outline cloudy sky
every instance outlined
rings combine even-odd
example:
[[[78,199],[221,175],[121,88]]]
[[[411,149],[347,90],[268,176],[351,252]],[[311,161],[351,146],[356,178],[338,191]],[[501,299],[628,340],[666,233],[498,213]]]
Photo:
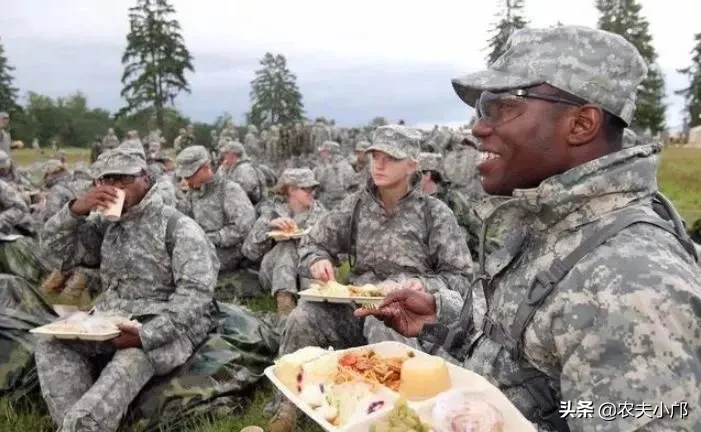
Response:
[[[187,44],[195,58],[196,73],[191,77],[192,94],[179,97],[175,102],[186,114],[199,121],[211,121],[226,110],[240,121],[248,107],[249,84],[261,56],[267,51],[284,54],[301,87],[308,116],[327,115],[341,124],[363,124],[376,115],[423,125],[466,122],[470,114],[451,91],[450,77],[483,68],[488,31],[501,0],[433,0],[429,1],[355,0],[351,2],[306,0],[173,0]],[[16,82],[23,93],[31,90],[58,97],[80,89],[88,95],[91,104],[113,109],[120,107],[121,56],[128,27],[127,10],[135,0],[0,0],[2,40],[11,63],[16,67]],[[667,81],[668,125],[674,127],[681,125],[681,101],[672,91],[685,85],[685,79],[674,71],[689,64],[694,32],[700,32],[701,0],[641,0]],[[591,0],[527,0],[526,15],[532,26],[549,26],[558,23],[595,26],[598,15]]]

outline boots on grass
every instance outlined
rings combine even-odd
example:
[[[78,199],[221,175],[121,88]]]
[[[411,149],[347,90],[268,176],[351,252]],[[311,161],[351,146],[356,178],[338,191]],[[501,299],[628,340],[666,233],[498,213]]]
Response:
[[[295,428],[298,416],[298,410],[296,406],[285,399],[281,404],[279,409],[269,424],[269,432],[291,432],[295,430]]]
[[[80,271],[76,271],[66,282],[65,287],[63,291],[57,300],[57,304],[80,306],[86,303],[86,296],[89,303],[89,295],[87,291],[87,280],[84,274]]]

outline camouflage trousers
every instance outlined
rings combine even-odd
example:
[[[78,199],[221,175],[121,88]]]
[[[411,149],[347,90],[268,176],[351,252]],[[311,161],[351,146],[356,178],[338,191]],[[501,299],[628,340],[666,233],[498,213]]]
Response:
[[[220,275],[226,275],[234,273],[239,268],[242,261],[243,257],[240,246],[235,247],[230,247],[226,248],[216,247],[216,253],[218,258],[220,262]]]
[[[274,296],[279,292],[283,292],[296,293],[299,289],[303,290],[308,288],[312,281],[311,279],[300,277],[298,286],[297,268],[299,259],[296,241],[284,241],[276,244],[262,259],[259,274],[259,279],[264,290],[270,292]]]
[[[96,343],[73,341],[48,340],[40,342],[37,346],[35,355],[39,380],[43,397],[54,421],[60,428],[60,432],[103,432],[116,431],[130,404],[155,373],[150,359],[143,350],[134,348],[115,351],[110,343]]]
[[[28,237],[22,237],[12,242],[0,242],[0,272],[21,277],[33,284],[39,284],[41,280],[48,272],[46,265],[42,263],[41,259],[36,253],[38,246],[34,240]]]

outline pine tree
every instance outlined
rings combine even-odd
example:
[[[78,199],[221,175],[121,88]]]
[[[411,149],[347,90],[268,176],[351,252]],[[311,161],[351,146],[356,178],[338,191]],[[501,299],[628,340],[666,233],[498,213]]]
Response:
[[[135,112],[150,107],[154,108],[156,115],[156,123],[164,131],[164,109],[169,102],[172,106],[176,97],[182,90],[190,94],[190,88],[185,75],[186,71],[194,72],[193,59],[184,43],[179,22],[173,18],[176,9],[166,0],[137,0],[137,4],[129,9],[130,30],[127,36],[127,45],[121,61],[125,66],[122,78],[123,88],[121,95],[127,102],[127,106],[120,111],[119,115]]]
[[[691,65],[683,69],[679,69],[678,72],[687,76],[689,80],[689,84],[686,88],[678,90],[674,93],[681,95],[685,98],[685,118],[690,128],[701,125],[701,32],[694,36],[695,41],[695,45],[692,51]]]
[[[487,63],[491,64],[505,52],[507,43],[509,38],[514,31],[527,27],[527,22],[522,15],[524,6],[524,0],[502,0],[503,2],[501,9],[497,15],[498,21],[494,23],[491,32],[491,37],[488,41],[488,47],[491,51],[487,57]]]
[[[652,41],[648,20],[641,15],[642,8],[637,0],[596,0],[596,7],[600,13],[598,28],[621,35],[636,47],[648,64],[649,68],[648,76],[642,83],[638,93],[637,108],[631,127],[638,132],[643,132],[649,129],[654,135],[665,129],[665,109],[664,100],[665,92],[663,75],[656,63],[658,57]]]
[[[255,125],[259,128],[277,124],[285,124],[299,121],[304,119],[304,111],[302,95],[296,82],[297,76],[288,69],[285,57],[280,54],[274,55],[268,52],[264,56],[260,62],[262,68],[255,72],[255,77],[251,83],[250,97],[252,106],[247,114],[247,123]]]
[[[14,80],[12,73],[15,69],[9,63],[4,51],[4,46],[0,41],[0,111],[5,111],[12,112],[18,107],[17,100],[18,89],[13,86]]]

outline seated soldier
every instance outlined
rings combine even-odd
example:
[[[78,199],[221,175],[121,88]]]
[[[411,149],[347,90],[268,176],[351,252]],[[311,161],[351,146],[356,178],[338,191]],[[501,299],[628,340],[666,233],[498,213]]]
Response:
[[[472,261],[466,242],[453,214],[445,204],[434,198],[421,193],[417,170],[417,161],[420,149],[420,132],[403,126],[391,125],[377,128],[369,149],[371,178],[365,188],[349,196],[335,209],[324,215],[301,242],[299,275],[325,282],[335,279],[332,261],[337,263],[339,254],[349,254],[354,263],[349,279],[354,285],[373,284],[392,289],[400,286],[433,293],[451,290],[464,293],[469,287]],[[342,349],[399,337],[375,319],[359,320],[353,317],[353,307],[347,305],[301,302],[288,317],[280,349],[280,355],[288,354],[306,346],[332,347]],[[288,401],[281,405],[271,424],[271,431],[289,431],[295,426],[296,410]]]
[[[189,188],[184,197],[178,204],[178,208],[184,213],[192,217],[205,231],[208,237],[215,246],[221,265],[221,273],[228,274],[240,268],[244,258],[241,249],[248,233],[255,223],[255,209],[243,190],[238,184],[224,177],[215,175],[211,168],[209,153],[203,146],[189,146],[176,157],[176,174],[186,180]]]
[[[108,342],[91,342],[48,340],[39,343],[35,354],[38,375],[43,397],[56,424],[65,432],[92,431],[109,432],[117,429],[131,402],[152,377],[164,375],[183,364],[212,328],[212,297],[219,265],[214,249],[201,228],[192,220],[171,207],[164,206],[160,197],[151,186],[144,157],[119,147],[100,156],[102,163],[95,186],[79,198],[71,201],[47,221],[42,233],[42,244],[67,264],[99,265],[104,292],[95,303],[95,311],[130,316],[142,326],[120,325],[121,335]],[[101,218],[87,218],[91,211],[109,206],[117,200],[116,187],[124,191],[124,208],[120,221],[108,223]]]
[[[242,253],[251,261],[258,261],[262,258],[259,276],[263,288],[271,291],[276,300],[278,317],[286,317],[294,309],[296,301],[295,295],[298,289],[297,278],[297,270],[299,262],[298,247],[299,240],[275,241],[266,236],[272,230],[283,230],[293,227],[302,229],[313,226],[325,212],[323,206],[313,198],[313,193],[318,184],[310,168],[288,169],[283,172],[276,187],[278,196],[265,206],[243,245]]]
[[[266,181],[265,176],[254,164],[250,158],[246,153],[243,144],[237,141],[228,141],[219,148],[220,160],[220,165],[217,171],[217,175],[221,176],[240,185],[247,195],[254,206],[258,204],[266,198]]]

